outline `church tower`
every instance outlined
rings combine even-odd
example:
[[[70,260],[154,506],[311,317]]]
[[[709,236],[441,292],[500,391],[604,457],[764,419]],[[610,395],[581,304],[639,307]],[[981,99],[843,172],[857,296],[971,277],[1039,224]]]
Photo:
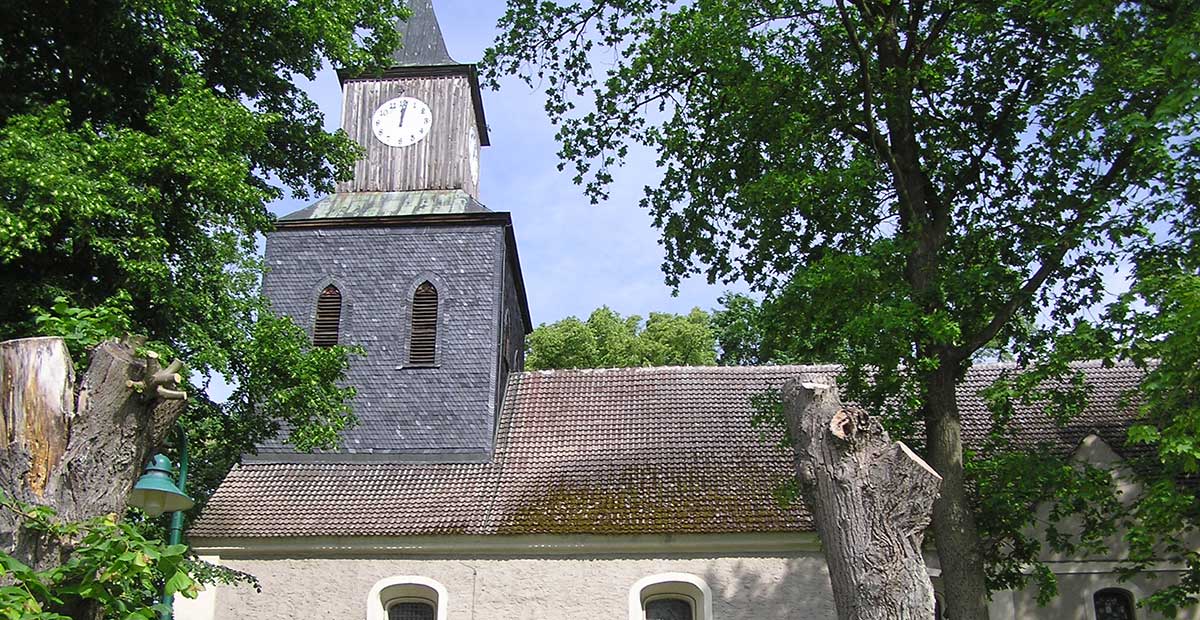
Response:
[[[490,457],[508,373],[523,369],[524,339],[532,327],[509,213],[491,211],[479,203],[479,152],[489,142],[475,65],[457,63],[449,56],[430,0],[410,0],[411,18],[400,25],[403,46],[394,54],[392,66],[377,75],[339,75],[343,89],[342,128],[366,150],[351,179],[339,185],[335,193],[279,220],[275,231],[267,235],[264,289],[275,311],[290,316],[309,331],[315,345],[360,345],[367,356],[352,359],[347,381],[358,390],[352,405],[360,423],[343,434],[343,446],[313,459],[483,461]],[[262,457],[300,458],[285,445],[273,443],[259,447]]]

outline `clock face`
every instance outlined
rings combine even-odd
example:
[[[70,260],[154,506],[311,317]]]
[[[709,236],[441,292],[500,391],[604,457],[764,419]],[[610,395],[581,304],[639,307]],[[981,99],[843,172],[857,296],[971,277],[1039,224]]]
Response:
[[[401,147],[412,145],[423,139],[429,132],[432,120],[432,114],[427,104],[413,97],[399,97],[383,102],[372,115],[372,130],[377,139],[390,146]]]

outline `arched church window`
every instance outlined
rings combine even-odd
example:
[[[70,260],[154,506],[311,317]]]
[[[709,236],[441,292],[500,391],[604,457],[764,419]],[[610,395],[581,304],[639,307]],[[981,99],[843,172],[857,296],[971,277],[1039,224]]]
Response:
[[[371,589],[367,596],[367,609],[366,620],[447,620],[448,593],[445,587],[437,581],[421,576],[393,576],[379,581]]]
[[[413,297],[412,307],[409,363],[415,365],[433,365],[436,360],[436,353],[438,314],[438,291],[429,281],[425,281],[416,288]]]
[[[684,573],[662,573],[641,579],[630,588],[629,597],[629,620],[713,620],[711,592],[704,580],[697,576]]]
[[[1093,599],[1096,620],[1134,620],[1134,602],[1132,594],[1126,590],[1117,588],[1106,588],[1095,592]]]
[[[342,302],[342,297],[338,288],[332,285],[327,285],[318,296],[313,334],[313,346],[329,347],[338,344]]]

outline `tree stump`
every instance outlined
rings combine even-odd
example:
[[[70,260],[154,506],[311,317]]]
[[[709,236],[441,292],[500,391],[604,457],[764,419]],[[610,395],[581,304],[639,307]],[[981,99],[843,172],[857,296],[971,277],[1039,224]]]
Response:
[[[941,477],[901,442],[892,442],[880,423],[860,408],[842,405],[835,386],[829,378],[804,376],[783,385],[783,402],[794,447],[796,472],[806,504],[811,511],[826,557],[839,620],[933,620],[934,594],[921,549],[924,533],[930,522],[933,503],[939,493]]]
[[[29,338],[0,342],[0,488],[18,501],[52,507],[64,521],[79,521],[104,514],[125,512],[127,499],[149,456],[162,444],[184,407],[184,394],[178,390],[180,362],[161,368],[155,354],[137,355],[134,342],[107,341],[94,349],[77,392],[73,364],[62,338]],[[71,550],[23,529],[18,516],[7,510],[0,510],[0,543],[7,552],[39,571],[61,563]]]

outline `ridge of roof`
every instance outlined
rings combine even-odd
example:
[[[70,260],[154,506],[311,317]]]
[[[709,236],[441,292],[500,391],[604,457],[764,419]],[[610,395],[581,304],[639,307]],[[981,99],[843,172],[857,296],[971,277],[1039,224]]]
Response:
[[[533,376],[579,375],[616,373],[735,373],[758,374],[799,373],[809,372],[818,373],[839,372],[844,366],[832,364],[800,364],[758,365],[664,366],[619,367],[589,368],[551,369],[528,370],[513,374]],[[1132,368],[1139,367],[1131,360],[1086,360],[1070,363],[1068,367],[1080,369]],[[987,362],[973,365],[969,372],[996,370],[1018,370],[1026,368],[1015,362]]]

